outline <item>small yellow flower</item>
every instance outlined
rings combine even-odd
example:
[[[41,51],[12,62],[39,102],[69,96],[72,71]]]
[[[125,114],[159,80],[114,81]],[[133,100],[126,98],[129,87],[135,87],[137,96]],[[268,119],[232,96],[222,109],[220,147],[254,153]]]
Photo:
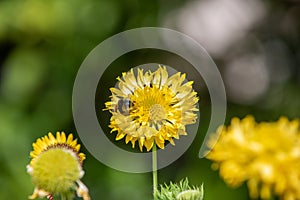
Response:
[[[155,72],[147,71],[145,74],[142,69],[138,69],[136,77],[132,69],[126,73],[122,73],[122,79],[118,77],[118,87],[110,89],[112,93],[111,97],[111,101],[105,103],[106,107],[112,114],[110,121],[111,132],[117,131],[116,141],[125,138],[125,143],[131,142],[133,149],[137,140],[141,151],[144,145],[148,151],[153,147],[154,143],[163,150],[165,141],[168,141],[174,145],[173,138],[179,139],[179,135],[186,135],[185,125],[195,123],[197,116],[194,112],[199,110],[195,107],[198,101],[197,93],[192,88],[193,81],[184,83],[186,75],[178,73],[168,78],[168,73],[165,67],[159,67]]]
[[[48,135],[38,139],[33,145],[33,151],[30,152],[31,160],[29,165],[27,165],[27,172],[31,175],[32,181],[35,186],[34,193],[28,199],[34,199],[42,197],[47,197],[49,198],[53,195],[64,195],[72,190],[76,190],[79,197],[83,197],[84,200],[90,200],[87,188],[80,180],[84,174],[82,167],[82,163],[85,158],[84,154],[79,152],[80,148],[80,144],[77,144],[77,139],[74,140],[71,133],[67,138],[64,132],[57,132],[56,137],[54,137],[51,132]]]
[[[300,120],[296,120],[290,121],[284,117],[280,118],[277,122],[266,122],[256,123],[253,117],[249,116],[241,120],[237,118],[233,118],[229,127],[221,127],[216,131],[219,138],[215,145],[216,137],[211,138],[208,144],[213,150],[206,157],[214,162],[212,167],[219,170],[220,176],[231,186],[238,186],[244,182],[247,182],[251,198],[261,197],[263,199],[268,199],[273,195],[278,196],[283,200],[291,200],[300,199]]]

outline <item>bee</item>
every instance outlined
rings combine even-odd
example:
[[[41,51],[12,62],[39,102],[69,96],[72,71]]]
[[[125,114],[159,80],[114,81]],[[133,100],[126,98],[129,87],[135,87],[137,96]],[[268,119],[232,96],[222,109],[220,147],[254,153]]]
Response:
[[[131,113],[129,112],[131,107],[133,106],[133,102],[132,102],[128,99],[120,99],[117,104],[115,108],[115,111],[119,111],[122,115],[127,116]]]
[[[53,196],[50,194],[48,196],[47,194],[47,199],[50,200],[54,200]]]

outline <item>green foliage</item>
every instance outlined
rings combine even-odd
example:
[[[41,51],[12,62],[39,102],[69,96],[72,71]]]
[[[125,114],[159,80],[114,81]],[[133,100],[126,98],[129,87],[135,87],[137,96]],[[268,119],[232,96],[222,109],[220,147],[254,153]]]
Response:
[[[55,0],[51,1],[29,0],[11,0],[7,1],[0,1],[0,138],[0,182],[4,184],[0,188],[0,199],[25,199],[33,192],[34,186],[31,182],[31,178],[26,172],[26,165],[30,162],[29,153],[32,149],[31,144],[39,137],[50,132],[65,130],[76,134],[72,117],[72,88],[76,74],[84,58],[89,52],[93,48],[106,38],[128,28],[127,21],[132,21],[131,26],[136,27],[141,26],[138,21],[142,21],[150,15],[154,15],[155,1],[147,2],[103,0],[97,1],[91,0],[83,1],[77,0],[71,1]],[[85,178],[93,199],[121,199],[138,199],[147,192],[148,176],[142,174],[134,177],[131,185],[123,182],[132,176],[128,174],[115,176],[116,170],[106,168],[99,173],[99,168],[105,168],[89,154],[84,168],[88,168]],[[133,8],[133,3],[141,12],[134,10],[128,13],[127,8]],[[154,26],[154,18],[151,18],[152,24],[146,24]],[[138,186],[141,189],[132,194]]]
[[[193,186],[189,186],[189,182],[187,177],[186,179],[180,181],[179,184],[170,182],[170,184],[169,185],[165,183],[165,184],[160,186],[160,191],[159,191],[154,195],[156,195],[156,199],[161,200],[202,200],[204,195],[203,184],[202,184],[200,188]]]
[[[145,26],[159,26],[166,23],[165,16],[175,13],[174,18],[178,9],[184,8],[190,1],[176,0],[169,1],[105,0],[68,1],[58,0],[45,1],[37,0],[1,0],[0,5],[0,161],[0,199],[6,199],[23,200],[32,193],[34,187],[24,167],[30,162],[29,154],[32,142],[42,135],[46,134],[50,131],[54,132],[64,130],[76,134],[72,116],[72,88],[76,74],[84,58],[93,48],[108,37],[128,29]],[[228,103],[227,121],[233,116],[243,117],[248,114],[253,114],[258,120],[275,120],[281,115],[292,117],[300,117],[299,90],[300,71],[299,64],[299,22],[296,8],[291,1],[283,1],[285,6],[277,5],[275,10],[270,0],[269,13],[261,24],[250,29],[254,37],[261,41],[270,41],[277,39],[285,44],[286,49],[293,53],[288,58],[293,65],[284,67],[291,69],[291,76],[282,83],[271,83],[271,88],[266,94],[265,98],[253,105],[248,105]],[[201,185],[200,181],[193,177],[201,177],[205,185],[205,199],[247,199],[247,192],[244,186],[237,189],[228,188],[219,178],[217,172],[213,172],[210,168],[210,162],[204,159],[199,159],[197,155],[211,116],[210,98],[206,90],[201,88],[199,93],[201,97],[200,105],[201,115],[199,131],[193,144],[185,154],[175,163],[165,168],[160,170],[160,180],[168,180],[180,177],[190,177],[191,182]],[[86,174],[83,180],[89,188],[92,199],[129,200],[151,199],[151,176],[147,174],[130,174],[119,172],[100,163],[91,155],[82,147],[88,158],[84,164]],[[169,57],[158,54],[149,56],[145,53],[141,53],[138,60],[131,57],[124,57],[115,67],[119,68],[115,71],[111,70],[112,78],[108,72],[103,83],[108,87],[115,84],[115,75],[138,62],[145,63],[146,58],[154,57],[152,61],[159,62],[162,57],[169,61]],[[234,49],[230,49],[223,57],[218,57],[218,65],[225,69]],[[108,96],[109,90],[99,92],[98,96]],[[274,21],[279,22],[281,26],[274,27]],[[166,186],[162,186],[161,190],[166,190]],[[190,22],[182,20],[181,24]],[[175,184],[167,186],[176,188]],[[240,51],[247,51],[246,47]]]

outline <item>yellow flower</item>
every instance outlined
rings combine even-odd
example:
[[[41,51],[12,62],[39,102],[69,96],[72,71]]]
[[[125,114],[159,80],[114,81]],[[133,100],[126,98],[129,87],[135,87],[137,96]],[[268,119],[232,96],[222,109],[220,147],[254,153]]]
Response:
[[[193,82],[184,82],[186,75],[179,72],[170,77],[165,67],[159,67],[155,72],[147,71],[145,74],[142,69],[138,69],[136,77],[132,69],[126,73],[122,73],[122,79],[118,77],[118,87],[110,89],[112,93],[111,97],[111,101],[105,103],[106,107],[112,114],[110,121],[111,132],[117,131],[116,141],[125,138],[125,143],[131,142],[133,149],[137,140],[141,151],[144,145],[148,151],[153,147],[154,143],[163,150],[165,141],[168,141],[174,145],[173,138],[179,139],[179,135],[187,135],[185,126],[189,124],[195,123],[197,116],[194,112],[199,110],[196,107],[198,100],[197,94],[192,87]]]
[[[42,197],[47,197],[51,200],[52,195],[63,195],[75,189],[77,191],[77,195],[85,200],[90,200],[87,188],[80,180],[84,174],[82,167],[82,163],[85,158],[84,154],[79,152],[80,148],[80,144],[77,144],[77,139],[74,140],[71,133],[67,138],[64,132],[57,132],[57,133],[55,138],[50,132],[48,135],[38,139],[33,145],[33,151],[30,152],[31,160],[29,165],[27,165],[27,172],[31,175],[32,181],[35,186],[34,193],[28,199],[34,199]]]
[[[210,140],[208,144],[213,150],[206,157],[214,162],[212,167],[219,170],[220,176],[224,179],[227,184],[234,187],[238,186],[246,181],[251,198],[256,198],[260,196],[263,199],[269,199],[273,195],[278,196],[283,200],[291,200],[300,199],[300,120],[296,120],[290,121],[284,117],[280,118],[277,122],[266,122],[256,123],[253,117],[249,116],[241,120],[237,118],[233,118],[229,127],[220,127],[217,131],[216,135]],[[216,144],[215,143],[218,134],[219,138]]]

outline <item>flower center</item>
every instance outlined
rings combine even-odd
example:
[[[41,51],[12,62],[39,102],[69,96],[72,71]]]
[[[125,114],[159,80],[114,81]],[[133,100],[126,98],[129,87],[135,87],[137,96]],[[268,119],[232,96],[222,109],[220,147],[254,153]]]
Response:
[[[32,181],[38,188],[42,188],[47,191],[55,194],[59,193],[63,193],[67,191],[74,186],[75,181],[81,178],[81,167],[77,157],[76,157],[75,153],[68,149],[58,148],[52,148],[40,154],[35,160],[32,166],[33,171],[32,172]]]
[[[170,111],[169,109],[173,99],[173,95],[170,90],[166,87],[160,88],[156,85],[146,86],[143,88],[139,88],[135,90],[133,95],[129,98],[132,103],[132,106],[130,110],[130,115],[134,121],[138,124],[145,125],[149,125],[154,123],[158,123],[160,124],[162,120],[166,119],[167,116]]]
[[[151,106],[149,110],[149,116],[150,120],[155,122],[156,121],[160,121],[166,118],[166,112],[163,106],[159,104],[155,104]]]

